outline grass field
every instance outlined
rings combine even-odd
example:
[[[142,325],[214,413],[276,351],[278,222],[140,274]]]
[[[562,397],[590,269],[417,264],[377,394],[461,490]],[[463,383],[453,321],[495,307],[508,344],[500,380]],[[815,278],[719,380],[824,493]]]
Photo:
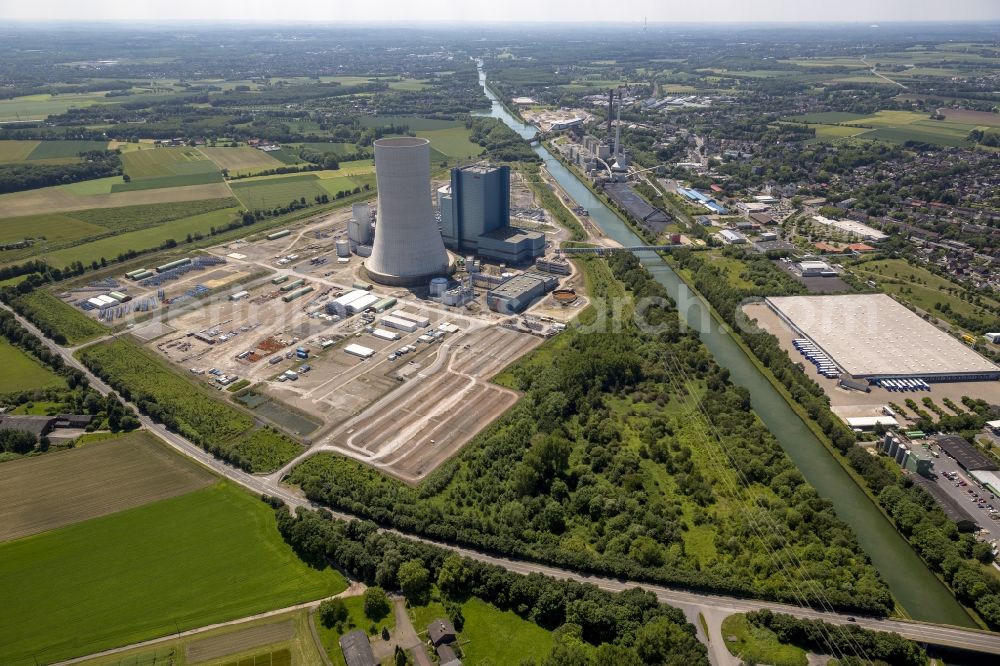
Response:
[[[377,127],[389,125],[404,125],[408,126],[410,130],[415,132],[448,129],[462,125],[454,120],[446,120],[418,117],[420,116],[361,116],[358,120],[362,127]]]
[[[75,345],[83,343],[101,336],[108,332],[106,328],[87,316],[43,289],[37,289],[18,298],[18,303],[29,312],[29,320],[42,322],[48,327],[63,334],[68,344]]]
[[[39,145],[40,141],[34,140],[0,140],[0,164],[7,163],[25,161],[34,149]]]
[[[28,354],[9,343],[6,339],[0,338],[0,394],[3,394],[54,387],[65,386],[65,381]],[[0,518],[0,539],[4,530],[5,521]],[[0,496],[5,488],[0,482]]]
[[[526,657],[540,658],[550,651],[552,644],[552,633],[533,623],[523,619],[511,611],[503,611],[473,596],[462,604],[462,611],[465,621],[463,629],[459,633],[459,643],[463,652],[463,663],[469,666],[487,666],[493,664],[516,664]],[[442,604],[432,601],[429,605],[410,608],[415,631],[425,637],[427,626],[434,618],[447,617]]]
[[[32,151],[26,159],[31,160],[41,160],[57,158],[67,158],[76,157],[80,152],[93,151],[102,151],[107,149],[108,141],[101,141],[69,140],[67,141],[41,141]]]
[[[300,174],[264,180],[242,181],[231,182],[231,188],[234,194],[246,208],[251,210],[271,208],[288,205],[291,201],[305,198],[306,202],[312,203],[315,197],[328,193],[318,183],[318,177],[314,174]]]
[[[50,242],[67,241],[105,233],[109,230],[105,227],[83,221],[66,214],[44,214],[8,219],[3,221],[0,225],[0,243],[10,243],[29,238],[38,238],[43,237]],[[4,261],[5,252],[0,250],[0,261]]]
[[[63,266],[77,260],[87,263],[103,258],[114,258],[120,253],[129,250],[139,251],[158,248],[167,239],[183,241],[188,234],[201,233],[206,236],[212,227],[224,228],[234,217],[239,208],[226,208],[172,221],[153,227],[119,234],[49,253],[47,257],[52,266]]]
[[[280,538],[271,509],[254,497],[222,481],[204,489],[0,545],[0,587],[9,601],[0,607],[0,645],[4,646],[4,662],[11,665],[51,662],[335,594],[347,587],[341,575],[330,569],[320,571],[307,567]]]
[[[153,435],[140,431],[37,457],[25,458],[0,465],[0,542],[17,539],[189,492],[209,485],[215,478],[207,470],[175,453]]]
[[[282,166],[283,162],[272,157],[266,152],[246,146],[234,148],[230,147],[200,148],[199,152],[207,157],[220,169],[226,169],[232,174],[253,172]]]
[[[805,666],[808,662],[805,650],[792,645],[781,644],[772,630],[751,626],[743,614],[735,614],[727,617],[722,624],[722,634],[730,653],[741,658],[745,663],[763,663],[775,666]],[[729,636],[736,637],[735,641],[728,641]]]
[[[71,93],[55,95],[47,94],[40,94],[0,100],[0,121],[44,119],[50,115],[61,114],[72,108],[84,108],[107,101],[104,92],[91,92],[87,93]]]
[[[196,148],[182,147],[167,147],[127,152],[122,157],[125,174],[131,178],[130,182],[113,185],[112,192],[124,192],[160,188],[178,187],[203,184],[222,181],[222,176],[218,166]]]
[[[109,179],[100,179],[96,185],[77,184],[72,186],[56,186],[0,195],[0,219],[47,213],[65,212],[89,209],[116,208],[138,205],[194,201],[230,197],[231,193],[223,182],[183,187],[174,187],[110,193]],[[120,178],[116,178],[118,183],[122,182]]]
[[[977,125],[955,120],[930,120],[926,114],[908,111],[895,111],[883,110],[870,115],[864,115],[836,112],[810,114],[788,117],[788,121],[811,124],[816,130],[817,140],[832,140],[852,138],[863,140],[876,140],[901,144],[912,141],[948,146],[969,146],[973,144],[966,138]]]
[[[468,158],[480,155],[483,151],[483,147],[469,141],[469,131],[463,126],[437,130],[417,131],[418,136],[429,139],[431,143],[431,148],[449,157],[456,158]]]
[[[307,203],[312,203],[315,197],[326,194],[333,198],[338,191],[351,191],[355,188],[370,184],[373,188],[375,183],[373,162],[369,160],[344,162],[337,170],[327,170],[302,174],[267,176],[231,181],[230,186],[234,194],[247,209],[265,209],[288,205],[290,202],[304,197]]]
[[[309,143],[294,144],[299,147],[305,148],[326,154],[331,153],[338,155],[349,154],[354,154],[357,150],[357,146],[353,143],[333,142],[323,143],[313,142]]]
[[[322,666],[323,662],[310,631],[308,610],[300,610],[263,619],[197,633],[187,637],[159,642],[153,646],[131,650],[103,658],[87,659],[80,662],[80,666],[153,666],[161,663],[176,666],[188,666],[196,663],[202,666],[222,666],[235,663],[241,666],[264,666],[267,661],[254,663],[248,660],[271,651],[275,656],[287,650],[293,666]],[[225,649],[224,657],[203,657]],[[271,666],[280,664],[280,660],[271,660]],[[291,638],[282,639],[291,629]],[[261,643],[276,638],[280,640]]]

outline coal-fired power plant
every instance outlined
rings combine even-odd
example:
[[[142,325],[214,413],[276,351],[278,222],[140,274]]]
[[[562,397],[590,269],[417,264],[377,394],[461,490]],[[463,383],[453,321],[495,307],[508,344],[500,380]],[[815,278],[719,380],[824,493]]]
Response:
[[[447,275],[449,264],[449,258],[434,218],[430,193],[429,144],[428,139],[413,137],[391,137],[374,141],[375,165],[378,194],[377,218],[371,255],[365,262],[365,267],[371,279],[378,283],[395,286],[425,285],[431,277]]]

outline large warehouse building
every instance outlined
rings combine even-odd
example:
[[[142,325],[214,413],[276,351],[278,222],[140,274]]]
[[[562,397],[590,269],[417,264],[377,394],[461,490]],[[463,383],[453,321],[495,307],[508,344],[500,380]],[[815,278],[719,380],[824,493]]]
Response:
[[[876,379],[910,378],[933,382],[954,382],[995,380],[1000,378],[1000,368],[948,334],[940,330],[885,294],[851,294],[843,295],[772,297],[766,299],[767,305],[800,336],[805,337],[845,372],[857,378]]]

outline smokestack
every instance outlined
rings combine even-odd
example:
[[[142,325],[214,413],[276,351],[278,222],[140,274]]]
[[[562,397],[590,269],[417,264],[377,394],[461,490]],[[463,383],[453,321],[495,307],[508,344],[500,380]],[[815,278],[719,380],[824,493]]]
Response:
[[[609,89],[609,104],[608,109],[607,130],[607,134],[610,138],[611,132],[611,127],[613,111],[614,103],[614,89]]]
[[[374,142],[378,202],[377,221],[371,255],[365,263],[365,268],[372,280],[385,285],[406,286],[425,284],[432,277],[446,275],[449,267],[449,259],[433,215],[430,192],[429,142],[426,138],[405,137],[382,138]]]
[[[620,152],[620,139],[621,117],[621,97],[619,94],[619,102],[617,110],[617,121],[615,130],[614,151],[614,157],[616,162],[619,162]]]

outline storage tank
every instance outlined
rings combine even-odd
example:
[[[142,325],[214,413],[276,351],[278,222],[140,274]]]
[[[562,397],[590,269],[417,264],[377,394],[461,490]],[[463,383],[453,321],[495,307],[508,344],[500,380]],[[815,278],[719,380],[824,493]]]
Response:
[[[338,257],[350,257],[350,244],[348,240],[344,239],[340,239],[335,242],[336,252]]]
[[[448,279],[443,277],[435,277],[430,282],[430,297],[439,297],[447,290],[448,284]]]
[[[378,194],[378,213],[371,255],[365,262],[365,267],[372,279],[379,283],[396,286],[408,286],[424,284],[432,277],[446,274],[449,266],[448,256],[434,218],[430,191],[429,152],[429,140],[417,137],[392,137],[376,140],[374,144],[376,177]]]

